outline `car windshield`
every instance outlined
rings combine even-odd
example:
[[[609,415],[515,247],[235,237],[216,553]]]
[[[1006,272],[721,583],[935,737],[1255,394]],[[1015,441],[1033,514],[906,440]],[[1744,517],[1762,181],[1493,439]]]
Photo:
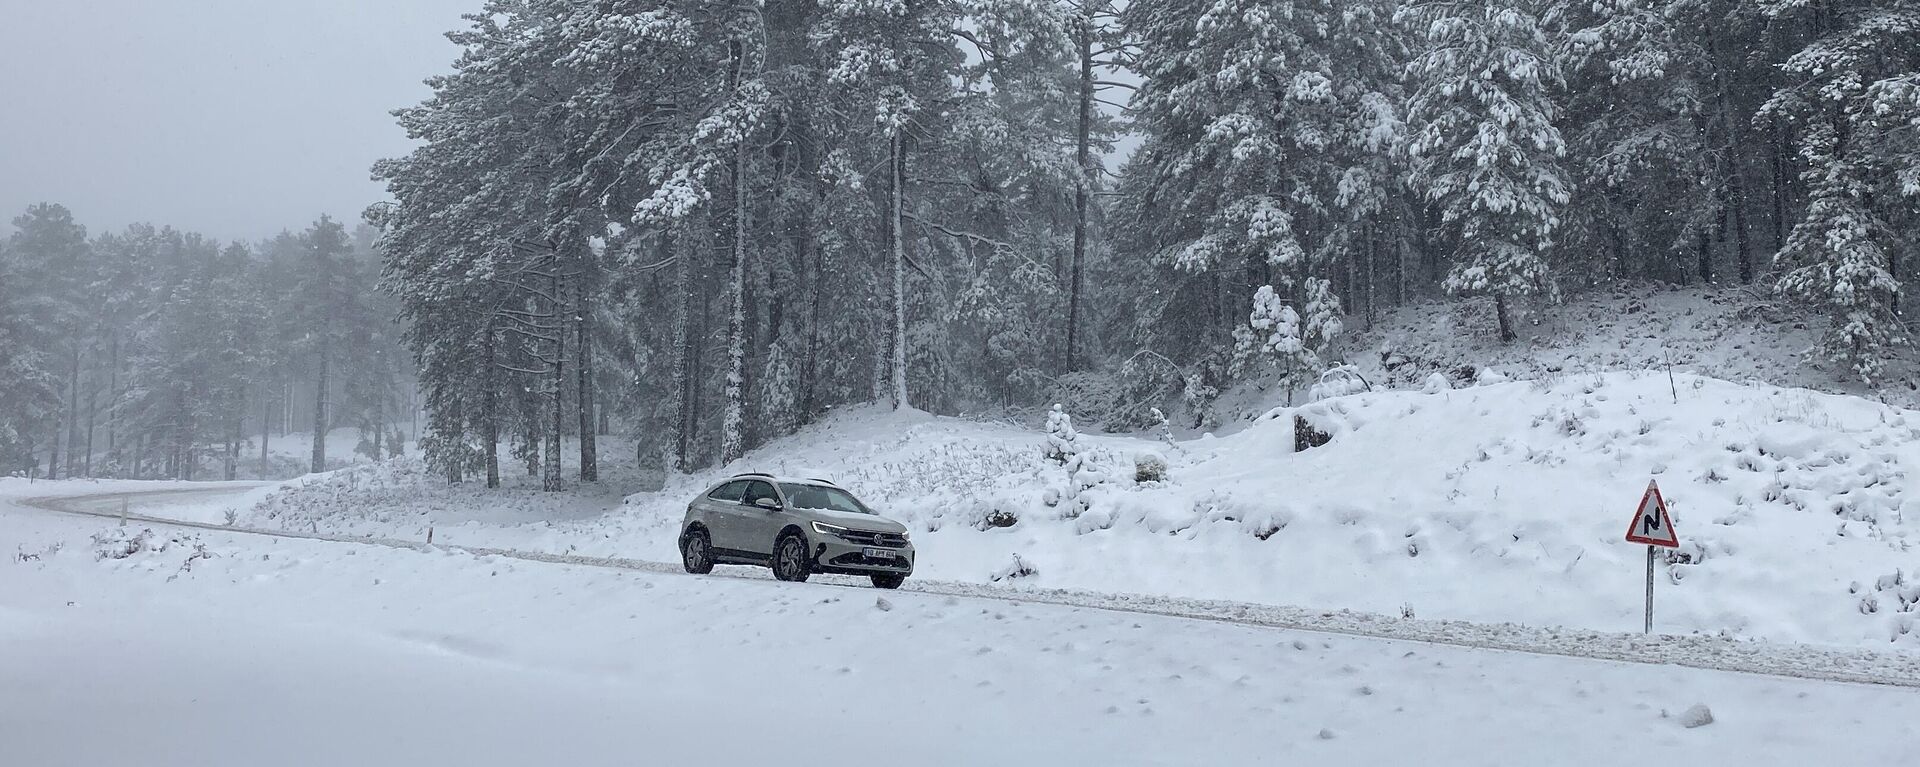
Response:
[[[867,514],[874,513],[845,491],[837,488],[816,485],[792,483],[781,483],[781,489],[790,505],[796,508],[821,509]]]

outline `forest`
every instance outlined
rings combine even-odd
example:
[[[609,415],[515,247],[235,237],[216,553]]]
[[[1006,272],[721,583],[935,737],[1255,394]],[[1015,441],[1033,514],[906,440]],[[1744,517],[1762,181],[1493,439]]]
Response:
[[[1484,307],[1484,333],[1512,342],[1520,308],[1550,312],[1559,296],[1613,280],[1744,285],[1791,300],[1827,331],[1822,353],[1871,383],[1904,347],[1920,173],[1920,0],[774,0],[740,3],[645,0],[491,0],[448,37],[460,52],[426,101],[394,113],[418,148],[372,169],[391,197],[369,206],[358,238],[333,221],[253,247],[145,227],[89,240],[57,207],[29,210],[0,255],[0,457],[24,469],[119,473],[185,475],[201,460],[231,466],[257,430],[263,445],[298,400],[306,423],[363,424],[375,435],[421,408],[420,453],[450,481],[501,482],[502,451],[552,489],[598,478],[597,434],[632,437],[635,461],[679,471],[728,462],[841,406],[872,402],[944,413],[1037,412],[1053,401],[1108,429],[1153,426],[1162,407],[1204,424],[1211,401],[1235,385],[1303,386],[1343,360],[1342,336],[1398,305],[1446,298]]]
[[[12,220],[15,231],[0,250],[0,475],[200,479],[275,478],[340,467],[325,441],[333,427],[356,427],[363,443],[347,447],[374,459],[400,454],[414,398],[411,361],[400,341],[393,299],[378,289],[379,263],[371,248],[376,233],[323,217],[301,233],[285,232],[261,243],[219,242],[199,234],[143,224],[91,237],[63,206],[43,203]],[[275,437],[302,436],[292,451],[274,452]]]

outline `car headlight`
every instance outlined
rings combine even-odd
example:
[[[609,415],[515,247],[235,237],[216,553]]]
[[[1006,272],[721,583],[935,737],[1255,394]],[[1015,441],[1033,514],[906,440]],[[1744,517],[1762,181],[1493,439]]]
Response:
[[[846,528],[817,521],[813,521],[811,525],[814,531],[819,534],[843,537],[847,531]]]

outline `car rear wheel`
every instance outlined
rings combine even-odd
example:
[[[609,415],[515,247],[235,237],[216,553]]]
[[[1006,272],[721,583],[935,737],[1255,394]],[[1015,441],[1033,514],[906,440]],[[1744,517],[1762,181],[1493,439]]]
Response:
[[[804,538],[795,534],[788,534],[780,539],[776,545],[773,560],[773,571],[776,578],[783,581],[805,582],[811,574],[811,563],[808,557]]]
[[[712,571],[714,564],[709,537],[704,530],[694,530],[687,533],[683,538],[681,547],[683,556],[683,566],[686,572],[693,574],[707,574]]]
[[[871,580],[875,588],[886,589],[897,589],[902,585],[907,576],[904,574],[895,573],[891,574],[875,574],[871,575]]]

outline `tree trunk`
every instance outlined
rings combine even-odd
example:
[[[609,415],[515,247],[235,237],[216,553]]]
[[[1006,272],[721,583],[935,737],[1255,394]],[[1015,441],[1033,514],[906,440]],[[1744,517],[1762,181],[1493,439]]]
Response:
[[[890,148],[891,203],[890,209],[893,291],[891,354],[891,397],[894,410],[910,409],[907,386],[906,289],[906,248],[903,228],[905,171],[904,166],[904,130],[895,128],[891,133]]]
[[[745,183],[746,179],[746,145],[744,141],[736,145],[729,180],[732,191],[732,203],[730,213],[730,256],[728,342],[728,365],[724,386],[723,414],[719,463],[724,466],[740,458],[744,451],[744,400],[743,393],[746,359],[745,275],[747,222]]]
[[[481,402],[481,433],[486,469],[486,488],[499,489],[501,482],[498,454],[499,433],[498,410],[498,385],[499,369],[496,359],[497,336],[491,318],[486,325],[484,345],[484,367]]]
[[[553,355],[551,366],[551,424],[545,447],[545,461],[542,490],[553,493],[563,489],[561,458],[561,448],[564,421],[564,395],[565,387],[564,364],[566,325],[563,319],[564,301],[562,293],[564,286],[561,275],[561,265],[556,257],[550,279],[551,302],[550,329],[552,333]]]
[[[330,334],[328,326],[323,323],[320,336],[313,408],[313,427],[311,447],[311,471],[317,473],[325,471],[326,459],[326,443],[330,378]]]
[[[596,427],[595,415],[597,399],[595,395],[590,316],[586,273],[577,278],[575,317],[577,358],[576,373],[578,392],[576,404],[579,424],[579,451],[580,457],[579,476],[582,482],[598,482]]]
[[[1365,321],[1367,330],[1373,330],[1376,315],[1377,253],[1377,239],[1374,225],[1370,223],[1363,229],[1366,240]]]
[[[81,349],[77,342],[72,349],[70,360],[67,401],[63,411],[63,433],[66,439],[66,473],[70,478],[74,477],[79,464],[75,446],[78,429],[79,401],[79,384],[81,364]]]
[[[84,434],[84,451],[82,472],[84,476],[93,477],[92,461],[94,452],[94,441],[98,412],[98,344],[92,346],[91,356],[93,364],[88,376],[86,416]]]
[[[107,452],[110,459],[117,458],[117,433],[119,425],[118,418],[120,398],[118,385],[119,349],[118,329],[111,334],[109,361],[109,392],[107,436]]]
[[[1697,247],[1698,275],[1704,285],[1712,283],[1711,254],[1711,246],[1712,238],[1706,229],[1702,228],[1697,233]]]
[[[61,457],[60,444],[61,430],[56,423],[50,444],[46,480],[58,480],[60,476],[60,461]]]
[[[271,430],[272,408],[271,398],[269,394],[270,388],[263,383],[260,388],[262,410],[260,458],[264,470],[269,454],[269,442]]]
[[[1500,341],[1504,343],[1511,343],[1517,339],[1517,335],[1513,329],[1508,308],[1507,297],[1503,294],[1494,294],[1495,304]]]
[[[1746,198],[1740,153],[1746,147],[1742,128],[1744,122],[1733,103],[1730,78],[1726,77],[1717,52],[1720,47],[1717,42],[1718,29],[1710,25],[1704,31],[1718,89],[1718,99],[1722,122],[1728,135],[1724,151],[1726,164],[1724,197],[1731,212],[1736,244],[1736,259],[1740,281],[1744,284],[1752,281],[1753,269],[1745,216]]]
[[[1740,281],[1744,284],[1753,282],[1755,271],[1746,216],[1747,198],[1743,175],[1739,170],[1739,164],[1736,157],[1730,180],[1730,208],[1734,233],[1737,263]]]
[[[692,331],[694,303],[693,287],[694,249],[689,248],[677,257],[676,291],[679,315],[674,337],[673,389],[676,397],[675,428],[673,443],[672,465],[666,467],[669,472],[686,471],[689,467],[689,442],[691,430],[692,369],[694,358],[694,335]],[[662,232],[658,250],[663,257],[672,250],[670,234]]]
[[[541,462],[540,457],[542,441],[537,426],[529,420],[523,439],[526,445],[524,460],[527,476],[532,477],[541,476]]]
[[[699,446],[699,432],[704,411],[703,402],[707,341],[709,337],[709,321],[711,317],[712,291],[701,289],[699,293],[698,324],[693,337],[693,349],[691,359],[687,416],[687,438],[690,463],[699,458],[698,454],[693,453]],[[711,276],[703,271],[700,282],[703,286],[711,284]]]
[[[1772,173],[1772,192],[1774,249],[1775,253],[1784,248],[1786,236],[1786,203],[1788,180],[1786,157],[1789,147],[1780,127],[1776,127],[1773,132]]]
[[[1076,372],[1079,362],[1079,334],[1085,258],[1088,241],[1090,189],[1092,182],[1091,153],[1091,138],[1094,95],[1094,66],[1095,49],[1093,6],[1083,2],[1081,15],[1077,23],[1077,53],[1079,58],[1078,107],[1076,138],[1075,220],[1072,258],[1069,268],[1067,339],[1063,371]]]
[[[242,419],[236,416],[230,422],[224,465],[223,478],[228,481],[234,481],[237,476],[238,455],[242,425]]]
[[[456,437],[464,442],[465,436],[464,398],[452,397],[449,407],[452,411],[449,421],[454,424],[455,434],[450,436]],[[460,460],[447,461],[447,480],[449,484],[457,484],[464,481],[465,462]]]
[[[1403,229],[1396,227],[1394,242],[1394,252],[1396,259],[1395,278],[1396,306],[1405,306],[1409,301],[1408,282],[1409,263],[1413,260],[1409,240]]]

